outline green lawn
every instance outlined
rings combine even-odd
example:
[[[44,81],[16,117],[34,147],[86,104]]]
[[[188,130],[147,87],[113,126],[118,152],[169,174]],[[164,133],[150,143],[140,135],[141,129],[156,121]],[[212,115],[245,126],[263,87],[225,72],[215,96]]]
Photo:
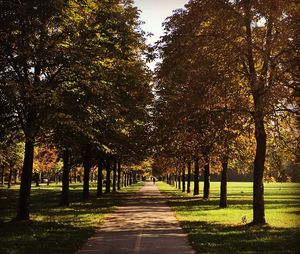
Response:
[[[265,184],[265,199],[266,219],[269,225],[262,227],[252,227],[242,222],[242,217],[246,216],[247,222],[251,222],[252,218],[252,183],[228,183],[228,203],[229,207],[225,209],[218,208],[219,200],[219,183],[215,182],[211,182],[211,196],[210,200],[205,201],[201,199],[202,193],[196,197],[183,193],[174,187],[170,186],[165,183],[159,182],[158,186],[163,193],[168,196],[168,202],[175,212],[178,219],[189,236],[189,240],[198,253],[300,253],[300,247],[299,243],[300,237],[300,184],[290,183],[273,183]],[[201,183],[200,188],[204,185]]]
[[[44,185],[40,187],[32,187],[31,204],[31,221],[27,222],[11,223],[10,220],[15,216],[18,193],[18,185],[8,190],[4,188],[0,188],[0,254],[9,254],[28,253],[29,254],[42,253],[65,253],[63,254],[74,253],[95,231],[101,221],[106,216],[131,193],[137,191],[144,183],[140,183],[123,189],[120,193],[105,195],[101,198],[96,198],[96,185],[91,183],[91,200],[83,203],[81,199],[82,193],[82,185],[76,184],[71,184],[70,189],[70,198],[71,204],[69,208],[59,207],[61,185],[57,185],[53,184],[49,186]]]

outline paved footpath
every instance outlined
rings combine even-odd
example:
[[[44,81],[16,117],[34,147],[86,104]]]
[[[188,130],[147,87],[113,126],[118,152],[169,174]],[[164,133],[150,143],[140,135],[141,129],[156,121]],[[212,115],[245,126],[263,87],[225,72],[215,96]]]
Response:
[[[114,213],[102,223],[100,228],[93,237],[91,237],[78,253],[81,254],[121,254],[125,253],[140,254],[195,254],[194,250],[188,244],[187,236],[182,230],[171,209],[166,203],[164,197],[152,183],[148,182],[141,188],[139,192],[133,195],[128,200],[123,206],[118,207]]]

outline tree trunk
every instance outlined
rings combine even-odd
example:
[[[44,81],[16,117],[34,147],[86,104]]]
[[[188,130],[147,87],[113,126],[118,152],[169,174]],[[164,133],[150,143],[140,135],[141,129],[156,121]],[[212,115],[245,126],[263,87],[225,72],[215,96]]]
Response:
[[[111,169],[111,162],[109,158],[107,158],[106,165],[106,186],[105,193],[110,193],[110,187],[111,179],[110,181]]]
[[[59,176],[57,172],[55,175],[55,183],[58,184],[59,180]],[[71,178],[70,177],[70,179],[71,179]]]
[[[227,206],[227,180],[228,162],[228,157],[226,156],[225,155],[222,159],[222,166],[221,179],[220,196],[220,202],[219,206],[222,208],[226,208]]]
[[[118,176],[117,189],[120,190],[121,188],[121,162],[122,161],[118,160]]]
[[[129,185],[132,185],[133,181],[132,176],[132,172],[130,170],[129,175]]]
[[[18,179],[18,170],[15,170],[14,173],[14,183],[16,186]]]
[[[179,170],[178,173],[178,189],[181,189],[181,175]]]
[[[199,193],[199,159],[195,159],[194,168],[194,191],[193,195],[198,195]]]
[[[70,153],[68,149],[64,149],[63,154],[63,165],[62,184],[62,192],[61,201],[61,205],[68,206],[69,206],[69,183],[70,165]]]
[[[113,192],[116,192],[117,176],[117,162],[114,158],[113,164],[114,162],[113,167]]]
[[[103,186],[102,181],[103,177],[102,176],[102,169],[104,164],[102,159],[100,157],[98,160],[98,173],[97,188],[97,197],[98,197],[102,196],[102,190]]]
[[[186,190],[185,186],[186,188],[185,183],[185,163],[183,164],[182,175],[182,192],[185,192],[185,188]]]
[[[187,183],[187,193],[190,193],[190,189],[191,175],[191,163],[192,162],[188,161],[188,168]]]
[[[51,185],[50,184],[51,179],[49,170],[47,173],[47,186]]]
[[[84,167],[84,174],[83,191],[83,198],[84,200],[88,200],[89,198],[89,176],[91,167],[90,162],[90,149],[89,147],[86,151],[86,152],[83,165]]]
[[[126,187],[126,174],[124,171],[122,174],[122,187]]]
[[[9,189],[11,186],[12,172],[13,171],[11,167],[9,170],[8,185],[7,183]]]
[[[1,185],[4,186],[5,179],[3,178],[5,178],[4,174],[5,176],[5,172],[4,167],[2,167],[1,174]]]
[[[90,173],[89,181],[92,183],[93,183],[93,179],[94,175],[92,170]]]
[[[272,33],[273,22],[267,22],[266,45],[265,55],[266,61],[263,63],[262,70],[258,81],[253,50],[253,40],[251,22],[252,24],[252,2],[249,0],[245,2],[245,25],[246,29],[247,53],[249,72],[249,80],[254,103],[254,113],[253,115],[255,128],[256,152],[254,161],[253,184],[253,220],[252,224],[265,224],[264,201],[264,186],[263,182],[265,158],[266,154],[266,134],[264,124],[264,112],[265,108],[264,97],[266,93],[265,84],[267,81],[267,73],[269,69],[270,57],[271,53]]]
[[[177,180],[177,173],[175,176],[174,182],[175,180],[175,187],[177,188],[178,187]]]
[[[35,141],[26,139],[25,144],[25,152],[22,171],[21,182],[20,190],[19,195],[19,199],[17,213],[15,220],[15,221],[28,220],[29,218],[29,201],[31,188],[32,174],[33,163],[34,151],[34,142]]]
[[[39,177],[39,173],[35,172],[34,175],[34,179],[32,180],[34,180],[36,185],[34,186],[39,187],[39,181],[40,183],[39,179],[40,181]]]
[[[265,158],[266,154],[266,134],[264,124],[263,104],[261,96],[254,96],[255,111],[254,116],[255,127],[256,149],[256,153],[254,163],[254,168],[253,191],[253,224],[265,224],[264,199],[264,185],[263,181],[264,171]]]
[[[204,185],[203,198],[204,200],[209,199],[210,189],[210,174],[209,155],[206,155],[205,157],[204,174]]]

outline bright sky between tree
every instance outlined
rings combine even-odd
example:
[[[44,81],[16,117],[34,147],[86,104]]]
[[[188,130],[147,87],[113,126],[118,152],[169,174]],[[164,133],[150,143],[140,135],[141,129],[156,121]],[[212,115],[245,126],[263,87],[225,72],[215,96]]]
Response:
[[[150,39],[149,37],[149,42],[153,43],[158,40],[161,35],[163,35],[163,29],[162,24],[167,17],[172,15],[173,10],[185,7],[184,6],[189,0],[135,0],[135,4],[141,11],[141,20],[146,22],[143,27],[146,32],[150,32],[154,34]]]
[[[153,44],[164,34],[162,24],[167,17],[171,16],[174,10],[181,8],[183,8],[186,3],[188,3],[188,0],[135,0],[135,5],[141,10],[141,14],[140,19],[146,23],[142,27],[145,32],[149,32],[153,34],[153,36],[149,37],[148,40],[149,43]],[[153,69],[154,63],[149,66]]]

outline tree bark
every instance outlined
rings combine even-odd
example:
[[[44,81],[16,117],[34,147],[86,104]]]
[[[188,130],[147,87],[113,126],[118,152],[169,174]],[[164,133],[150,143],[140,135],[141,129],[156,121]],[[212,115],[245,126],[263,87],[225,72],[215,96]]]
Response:
[[[122,182],[123,186],[123,187],[127,187],[127,173],[125,172],[123,172],[123,184]]]
[[[106,186],[105,193],[110,193],[110,187],[111,179],[110,181],[111,169],[111,162],[109,158],[107,158],[106,163]]]
[[[226,208],[227,206],[227,180],[228,162],[228,157],[226,156],[225,155],[222,159],[222,166],[221,179],[220,196],[220,202],[219,206],[222,208]]]
[[[51,179],[49,170],[47,173],[47,186],[51,185],[50,184]]]
[[[102,192],[103,186],[102,179],[103,181],[102,171],[104,164],[103,160],[104,159],[100,158],[98,160],[98,172],[97,187],[97,197],[98,197],[102,196]]]
[[[185,181],[185,163],[183,163],[182,174],[182,192],[185,192],[186,189],[185,186],[186,188],[185,184],[186,186]]]
[[[36,185],[34,186],[39,187],[39,176],[40,178],[39,173],[35,172],[37,173],[34,173],[34,180],[36,184]]]
[[[17,221],[28,220],[29,218],[29,201],[31,188],[32,174],[33,163],[34,151],[34,141],[29,139],[26,139],[25,144],[25,152],[22,171],[21,182],[20,190],[19,195],[19,199],[16,218],[13,220]]]
[[[11,167],[9,170],[8,185],[7,183],[9,189],[11,186],[12,172],[13,171]]]
[[[181,189],[181,175],[179,170],[178,173],[178,189]]]
[[[199,159],[195,159],[194,168],[194,190],[193,195],[198,195],[199,193]]]
[[[117,189],[120,190],[121,188],[121,162],[122,161],[118,160],[118,176]]]
[[[263,104],[261,96],[254,96],[255,111],[254,115],[255,129],[256,147],[256,151],[254,163],[254,168],[253,191],[253,224],[265,224],[264,198],[264,185],[263,181],[264,171],[265,158],[266,154],[266,134],[264,124]]]
[[[90,152],[91,154],[90,148],[87,148],[86,153],[84,157],[84,164],[83,162],[84,170],[84,175],[83,192],[83,198],[84,200],[88,200],[89,198],[89,176],[91,167],[90,162]]]
[[[63,165],[62,184],[62,192],[61,201],[61,205],[68,206],[69,206],[69,183],[70,165],[70,153],[68,149],[65,149],[63,152]]]
[[[113,163],[113,192],[116,192],[117,176],[117,162],[114,158]]]
[[[133,181],[132,175],[132,171],[130,171],[129,174],[129,185],[132,185]]]
[[[205,159],[204,172],[204,184],[203,199],[209,199],[210,189],[210,174],[209,155],[205,155]]]
[[[1,185],[4,186],[5,179],[3,178],[5,178],[4,174],[5,176],[5,172],[4,167],[2,167],[1,174]]]
[[[191,175],[191,163],[192,162],[188,161],[188,167],[187,182],[187,193],[190,193],[190,189]]]
[[[266,45],[265,56],[265,60],[262,65],[262,71],[258,79],[255,67],[255,61],[253,51],[253,44],[252,29],[251,25],[252,21],[252,1],[246,1],[244,6],[245,10],[245,19],[247,50],[247,58],[249,69],[249,81],[254,103],[254,115],[253,113],[255,129],[256,151],[254,162],[253,185],[253,220],[252,224],[265,224],[264,199],[264,186],[263,182],[265,158],[266,154],[266,134],[264,124],[264,110],[265,106],[264,102],[265,90],[265,85],[269,68],[270,57],[271,53],[272,33],[273,22],[267,22]]]
[[[14,173],[14,183],[16,186],[18,179],[18,170],[15,170]]]

